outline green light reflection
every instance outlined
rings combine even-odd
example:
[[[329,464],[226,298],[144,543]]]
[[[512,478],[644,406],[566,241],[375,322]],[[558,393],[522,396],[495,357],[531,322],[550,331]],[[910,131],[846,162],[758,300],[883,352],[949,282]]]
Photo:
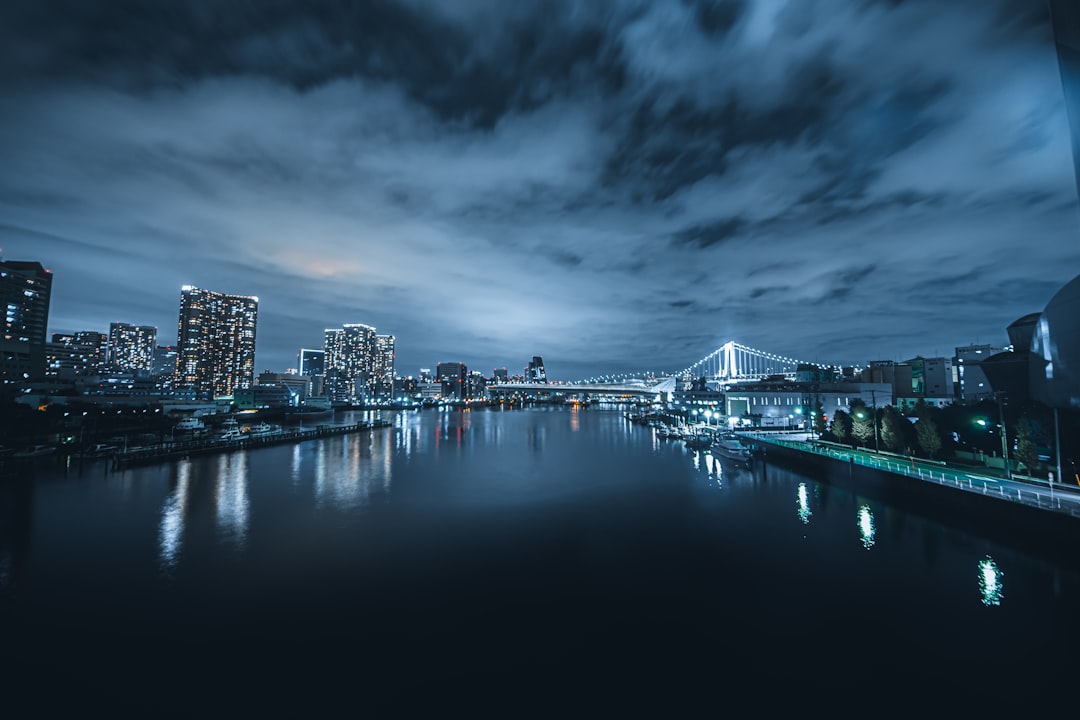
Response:
[[[987,557],[979,562],[979,585],[983,604],[987,606],[995,606],[1000,605],[1003,595],[1003,573],[991,557]]]
[[[873,515],[868,505],[863,504],[859,509],[858,514],[858,524],[862,541],[864,547],[868,549],[874,545],[875,525]]]
[[[806,483],[800,483],[798,486],[797,504],[798,502],[798,515],[801,521],[805,524],[809,524],[809,519],[812,513],[809,507],[808,496],[808,492]]]

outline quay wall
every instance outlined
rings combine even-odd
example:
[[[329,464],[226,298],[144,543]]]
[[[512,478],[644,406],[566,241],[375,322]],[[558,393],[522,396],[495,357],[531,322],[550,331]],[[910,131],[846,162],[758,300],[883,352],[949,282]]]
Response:
[[[212,439],[200,440],[143,448],[136,448],[113,456],[113,467],[117,469],[134,465],[152,463],[244,449],[251,449],[273,445],[298,442],[337,435],[341,435],[390,426],[391,422],[386,419],[345,425],[325,425],[310,429],[287,430],[265,435],[254,436],[233,440]]]
[[[755,439],[758,455],[756,466],[767,476],[769,464],[792,469],[858,495],[887,504],[903,507],[905,511],[920,514],[932,521],[1011,546],[1037,556],[1047,556],[1080,570],[1080,519],[1067,513],[1028,504],[992,492],[982,493],[975,482],[970,488],[901,474],[827,455],[819,454]]]

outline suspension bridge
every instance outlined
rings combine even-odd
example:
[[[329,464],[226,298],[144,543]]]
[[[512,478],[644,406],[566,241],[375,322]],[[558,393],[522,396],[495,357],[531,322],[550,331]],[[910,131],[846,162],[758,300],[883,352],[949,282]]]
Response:
[[[679,372],[669,373],[644,372],[601,375],[566,383],[554,383],[544,389],[551,392],[576,393],[594,393],[645,396],[674,391],[677,379],[690,380],[700,378],[725,384],[756,381],[779,376],[794,380],[799,369],[810,367],[826,370],[834,366],[788,357],[750,347],[734,341],[729,341]],[[507,383],[491,387],[503,393],[537,391],[537,383]]]

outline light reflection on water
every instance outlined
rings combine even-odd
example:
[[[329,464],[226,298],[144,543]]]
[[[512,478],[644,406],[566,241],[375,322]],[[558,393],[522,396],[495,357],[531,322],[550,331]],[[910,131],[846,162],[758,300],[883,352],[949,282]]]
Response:
[[[868,505],[864,504],[860,506],[858,513],[858,525],[863,546],[868,549],[874,545],[875,527],[874,517]]]
[[[163,568],[168,569],[174,567],[178,559],[183,540],[184,520],[188,498],[188,488],[190,480],[191,462],[185,459],[178,462],[176,484],[171,493],[166,496],[159,523],[159,559]]]
[[[978,563],[978,580],[982,603],[987,606],[999,606],[1003,598],[1003,578],[1004,574],[998,567],[992,557],[988,556]]]
[[[222,455],[219,459],[215,491],[216,526],[223,537],[237,550],[245,550],[249,516],[248,479],[248,454],[243,452]]]
[[[26,609],[42,609],[43,628],[62,612],[100,634],[157,637],[163,620],[202,633],[189,643],[195,662],[176,663],[204,676],[204,649],[230,640],[234,619],[268,641],[229,644],[213,674],[228,681],[230,668],[252,667],[249,688],[309,660],[315,694],[333,682],[348,684],[372,667],[327,674],[341,647],[360,647],[373,663],[390,654],[412,681],[461,661],[461,648],[477,648],[485,673],[509,664],[516,677],[540,651],[543,669],[568,667],[584,676],[605,663],[618,669],[676,662],[680,683],[701,661],[688,659],[682,638],[697,638],[740,667],[788,661],[803,674],[820,648],[845,645],[873,625],[888,631],[889,651],[852,683],[881,675],[919,681],[910,673],[937,649],[951,672],[983,663],[987,631],[1008,656],[1059,651],[1077,636],[1078,575],[1071,565],[1035,559],[992,537],[919,514],[923,506],[897,505],[862,486],[846,485],[764,461],[747,470],[629,423],[616,415],[581,408],[576,431],[568,409],[459,413],[432,410],[397,414],[392,428],[121,471],[112,481],[56,475],[34,487],[33,503],[0,502],[0,588],[25,576]],[[40,602],[79,595],[91,572],[106,575],[91,599],[113,626],[88,611],[81,619],[75,602]],[[576,662],[565,650],[584,636],[613,649]],[[1010,571],[1009,611],[973,612],[976,592],[987,607],[1004,603],[999,563]],[[811,623],[775,626],[790,614],[793,587],[813,589],[796,598]],[[828,667],[829,679],[863,671],[862,659]],[[434,645],[447,653],[414,673],[415,661]],[[122,653],[160,676],[161,657],[148,662],[144,653]],[[1052,631],[1033,638],[1030,619],[1037,614]],[[705,685],[717,675],[709,660],[699,668]],[[874,602],[854,602],[869,588]],[[830,692],[828,684],[812,684],[811,691]],[[852,514],[861,543],[853,543]],[[472,693],[472,675],[461,684]]]
[[[797,492],[798,518],[805,524],[809,524],[810,517],[813,515],[809,505],[807,485],[804,481],[798,485]]]

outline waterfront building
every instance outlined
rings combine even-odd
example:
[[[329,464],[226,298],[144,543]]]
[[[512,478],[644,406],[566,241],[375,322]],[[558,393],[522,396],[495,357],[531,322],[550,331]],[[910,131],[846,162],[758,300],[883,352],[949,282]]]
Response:
[[[151,375],[154,364],[154,355],[157,344],[157,328],[153,326],[138,326],[128,323],[114,322],[110,324],[108,350],[108,361],[110,368],[114,371],[123,373],[127,372],[143,375]]]
[[[250,388],[254,381],[254,361],[258,304],[258,297],[219,293],[191,286],[183,286],[181,296],[178,329],[178,351],[175,386],[181,389],[193,389],[202,396],[232,396],[237,389]]]
[[[301,348],[298,357],[298,373],[303,376],[314,377],[323,377],[325,370],[325,350]]]
[[[53,333],[51,342],[46,344],[46,376],[68,377],[94,375],[100,373],[106,365],[107,335],[97,331],[80,331],[72,334]]]
[[[0,336],[0,392],[7,394],[12,391],[14,385],[44,377],[46,367],[45,350],[53,274],[38,262],[18,261],[0,261],[0,303],[5,309],[4,331]]]
[[[255,387],[267,387],[271,386],[287,388],[289,394],[288,405],[296,406],[312,395],[313,377],[300,375],[294,372],[276,373],[265,371],[256,377]]]
[[[298,357],[298,371],[299,375],[310,378],[311,384],[309,396],[324,396],[325,368],[325,350],[301,348]]]
[[[470,371],[467,377],[466,389],[467,397],[474,398],[482,398],[486,395],[487,380],[480,371]]]
[[[436,382],[441,386],[441,395],[446,398],[463,399],[467,396],[466,380],[467,376],[467,367],[461,362],[439,362],[436,369]]]
[[[542,356],[534,356],[526,368],[525,375],[528,382],[543,383],[547,383],[546,372],[544,366]]]
[[[374,339],[373,371],[372,376],[373,384],[372,388],[375,395],[382,398],[388,398],[393,395],[394,377],[395,337],[391,335],[376,335]]]
[[[855,382],[801,383],[784,380],[741,383],[729,387],[725,394],[725,410],[730,423],[768,427],[809,427],[811,414],[820,410],[828,421],[838,409],[850,413],[852,404],[857,402],[869,407],[882,407],[893,403],[892,383]]]
[[[419,371],[418,379],[420,382],[429,383],[434,382],[434,379],[430,369],[428,368],[420,368]]]
[[[370,394],[370,386],[373,378],[375,328],[366,324],[355,323],[325,330],[324,360],[325,366],[325,393],[333,402],[350,403],[361,401]]]
[[[1080,274],[1058,291],[1051,299],[1040,315],[1030,348],[1029,359],[1029,385],[1033,398],[1051,407],[1064,408],[1080,408]]]

